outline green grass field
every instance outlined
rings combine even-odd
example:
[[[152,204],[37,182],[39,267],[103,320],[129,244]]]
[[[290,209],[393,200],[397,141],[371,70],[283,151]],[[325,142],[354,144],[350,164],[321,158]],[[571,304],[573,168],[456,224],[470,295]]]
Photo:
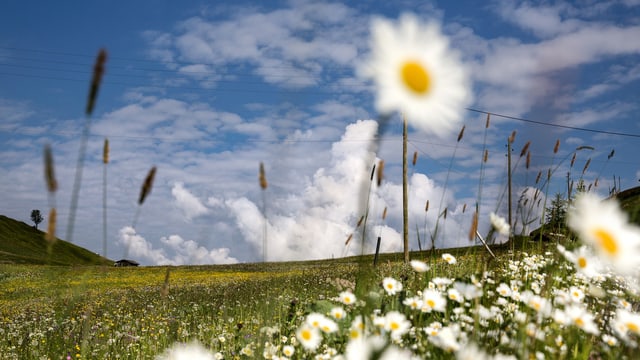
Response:
[[[347,342],[355,336],[353,324],[362,314],[367,321],[360,336],[388,338],[393,347],[410,349],[424,358],[455,358],[462,348],[496,357],[578,359],[609,358],[635,358],[637,335],[628,335],[626,342],[616,335],[613,323],[614,313],[623,303],[630,308],[636,304],[614,278],[602,278],[598,292],[561,257],[554,245],[522,242],[513,254],[507,249],[497,249],[498,258],[494,260],[481,248],[463,249],[452,252],[458,262],[449,265],[438,252],[412,253],[412,257],[430,265],[429,271],[420,274],[401,261],[402,254],[385,254],[374,269],[370,257],[321,261],[207,266],[120,268],[101,266],[0,265],[0,359],[152,359],[176,343],[198,342],[218,358],[231,359],[254,358],[331,358],[346,351]],[[338,325],[334,331],[320,334],[321,344],[313,350],[307,349],[296,334],[310,314],[321,314]],[[410,300],[423,299],[430,289],[441,294],[446,303],[441,310],[413,307]],[[409,328],[399,335],[384,325],[385,315],[402,314]],[[391,295],[381,285],[386,276],[401,282],[404,288]],[[339,301],[339,293],[351,290],[359,300],[350,306]],[[576,307],[586,312],[563,317],[553,312]],[[334,308],[344,309],[344,317],[330,317]],[[289,357],[283,355],[286,346],[293,346],[295,352]],[[598,332],[587,327],[593,320]],[[510,295],[502,294],[506,285]],[[444,333],[455,335],[446,340]]]

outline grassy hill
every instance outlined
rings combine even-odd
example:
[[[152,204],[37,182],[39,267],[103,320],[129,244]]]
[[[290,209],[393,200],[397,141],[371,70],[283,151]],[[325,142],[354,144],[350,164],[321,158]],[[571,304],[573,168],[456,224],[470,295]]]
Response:
[[[72,265],[113,265],[112,261],[102,257],[88,250],[68,242],[59,239],[52,247],[50,254],[48,250],[48,245],[44,238],[44,233],[25,223],[0,215],[0,263],[27,264]]]
[[[619,202],[622,209],[626,211],[629,215],[631,221],[639,225],[640,225],[640,186],[629,189],[623,191],[617,194],[615,197]]]

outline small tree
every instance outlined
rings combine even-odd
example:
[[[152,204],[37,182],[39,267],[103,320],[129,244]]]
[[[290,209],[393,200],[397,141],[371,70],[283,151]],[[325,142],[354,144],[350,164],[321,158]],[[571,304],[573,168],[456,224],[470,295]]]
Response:
[[[38,224],[42,222],[44,219],[42,215],[41,214],[40,210],[34,209],[36,210],[32,210],[31,215],[31,219],[35,224],[35,226],[33,226],[37,229],[38,228]]]
[[[552,230],[557,231],[563,231],[566,227],[565,220],[566,222],[567,202],[560,193],[556,193],[555,198],[551,201],[551,205],[547,208],[546,219],[546,223]]]

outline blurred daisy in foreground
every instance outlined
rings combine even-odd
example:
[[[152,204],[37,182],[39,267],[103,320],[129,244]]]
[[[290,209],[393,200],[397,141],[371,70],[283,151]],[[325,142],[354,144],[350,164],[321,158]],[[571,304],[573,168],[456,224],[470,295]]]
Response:
[[[632,333],[636,335],[636,336],[640,335],[640,314],[636,313],[623,309],[619,309],[616,311],[616,315],[613,322],[613,328],[618,334],[621,338],[626,339],[628,334],[628,333]]]
[[[505,236],[509,236],[510,232],[510,226],[505,219],[499,216],[492,212],[490,214],[490,221],[493,228],[500,234]]]
[[[409,262],[414,271],[418,272],[419,273],[423,273],[429,270],[430,266],[425,263],[421,261],[415,260],[413,260]]]
[[[448,253],[444,253],[446,254],[442,254],[442,258],[449,264],[456,264],[457,261],[455,257],[452,255]]]
[[[580,239],[585,243],[593,247],[598,256],[611,265],[619,274],[630,274],[638,271],[638,265],[640,265],[640,228],[629,223],[626,214],[621,210],[616,202],[612,200],[601,201],[597,196],[586,192],[575,200],[575,208],[569,211],[567,217],[568,226],[578,233]]]
[[[349,291],[344,291],[339,294],[339,301],[344,304],[347,305],[352,305],[356,302],[356,298],[354,294]]]
[[[573,263],[575,269],[581,274],[588,278],[593,278],[601,275],[604,270],[602,265],[598,258],[594,255],[590,249],[585,246],[580,247],[571,251],[566,250],[563,245],[558,245],[557,249],[569,262]]]
[[[371,57],[370,61],[359,69],[362,76],[375,82],[377,92],[375,105],[377,110],[384,115],[388,115],[397,110],[405,115],[409,123],[422,130],[441,136],[459,127],[462,113],[471,101],[470,82],[457,53],[449,49],[449,41],[442,33],[439,25],[434,22],[423,24],[413,15],[406,14],[401,17],[397,24],[385,19],[375,19],[372,24]]]
[[[155,358],[158,360],[214,360],[214,356],[205,348],[197,342],[193,342],[188,344],[182,343],[175,344],[174,346],[164,352],[163,354]]]
[[[323,339],[318,329],[306,323],[303,323],[296,333],[296,337],[300,343],[305,349],[313,351],[317,349]]]

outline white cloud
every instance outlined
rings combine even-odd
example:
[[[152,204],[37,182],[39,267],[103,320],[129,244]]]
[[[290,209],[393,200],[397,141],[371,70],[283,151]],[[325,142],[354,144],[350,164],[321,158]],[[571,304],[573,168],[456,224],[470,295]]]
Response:
[[[198,67],[214,65],[218,68],[245,62],[254,66],[254,73],[263,78],[265,82],[296,88],[317,85],[328,64],[347,66],[351,64],[358,54],[358,48],[363,42],[358,40],[364,32],[365,22],[357,20],[352,9],[341,4],[317,4],[298,1],[293,7],[262,12],[254,8],[238,8],[233,11],[230,19],[222,21],[211,21],[201,17],[193,17],[180,23],[176,34],[149,31],[145,33],[145,37],[151,46],[150,55],[159,60],[168,62],[168,66],[175,66],[173,59],[191,63]],[[332,14],[325,17],[320,14]],[[349,33],[348,38],[343,35]]]
[[[359,254],[361,228],[355,229],[360,215],[360,201],[366,198],[367,191],[372,187],[369,202],[370,212],[366,236],[366,252],[371,253],[375,248],[375,238],[382,234],[382,252],[402,251],[402,236],[396,229],[401,228],[402,200],[402,186],[385,181],[380,188],[369,182],[374,156],[367,149],[367,142],[362,140],[372,138],[376,127],[376,121],[368,120],[357,122],[348,126],[341,140],[332,145],[330,165],[318,169],[301,193],[287,193],[284,198],[266,191],[265,203],[252,201],[246,197],[222,199],[210,197],[208,204],[224,209],[232,215],[237,229],[246,241],[252,245],[256,254],[261,255],[266,234],[268,260],[293,260],[326,258]],[[444,190],[423,174],[414,174],[410,180],[410,215],[412,223],[412,238],[415,239],[415,226],[420,227],[422,240],[426,237],[425,232],[434,230],[437,216],[437,207],[425,216],[425,204],[428,198],[435,204],[440,202]],[[449,207],[448,220],[441,219],[436,247],[470,245],[465,239],[467,230],[461,232],[461,224],[470,214],[462,214],[449,192],[444,196],[445,206]],[[386,221],[382,221],[381,214],[385,207],[389,208]],[[345,247],[345,242],[352,232],[355,236],[349,245]],[[417,249],[417,244],[412,244],[412,249]]]
[[[175,265],[194,264],[198,265],[207,264],[226,264],[237,263],[239,260],[229,256],[230,252],[229,248],[221,248],[209,250],[192,240],[185,240],[178,235],[171,235],[167,237],[163,237],[159,240],[165,247],[158,249],[153,247],[152,243],[148,242],[144,237],[136,233],[135,229],[127,226],[119,230],[119,242],[127,251],[124,257],[132,257],[141,261],[149,263],[153,265]],[[173,256],[168,254],[169,251],[173,252]]]
[[[203,205],[199,199],[186,189],[184,188],[184,184],[180,182],[176,182],[172,188],[171,192],[175,200],[175,205],[181,210],[184,215],[186,220],[190,221],[194,218],[205,214],[208,212],[207,208]]]
[[[580,27],[582,22],[576,19],[564,19],[563,16],[567,11],[567,5],[561,5],[547,6],[539,4],[533,5],[527,2],[519,3],[515,3],[511,1],[502,1],[496,7],[498,12],[504,20],[511,22],[527,30],[531,31],[536,35],[540,37],[551,37],[556,35],[573,31]]]

